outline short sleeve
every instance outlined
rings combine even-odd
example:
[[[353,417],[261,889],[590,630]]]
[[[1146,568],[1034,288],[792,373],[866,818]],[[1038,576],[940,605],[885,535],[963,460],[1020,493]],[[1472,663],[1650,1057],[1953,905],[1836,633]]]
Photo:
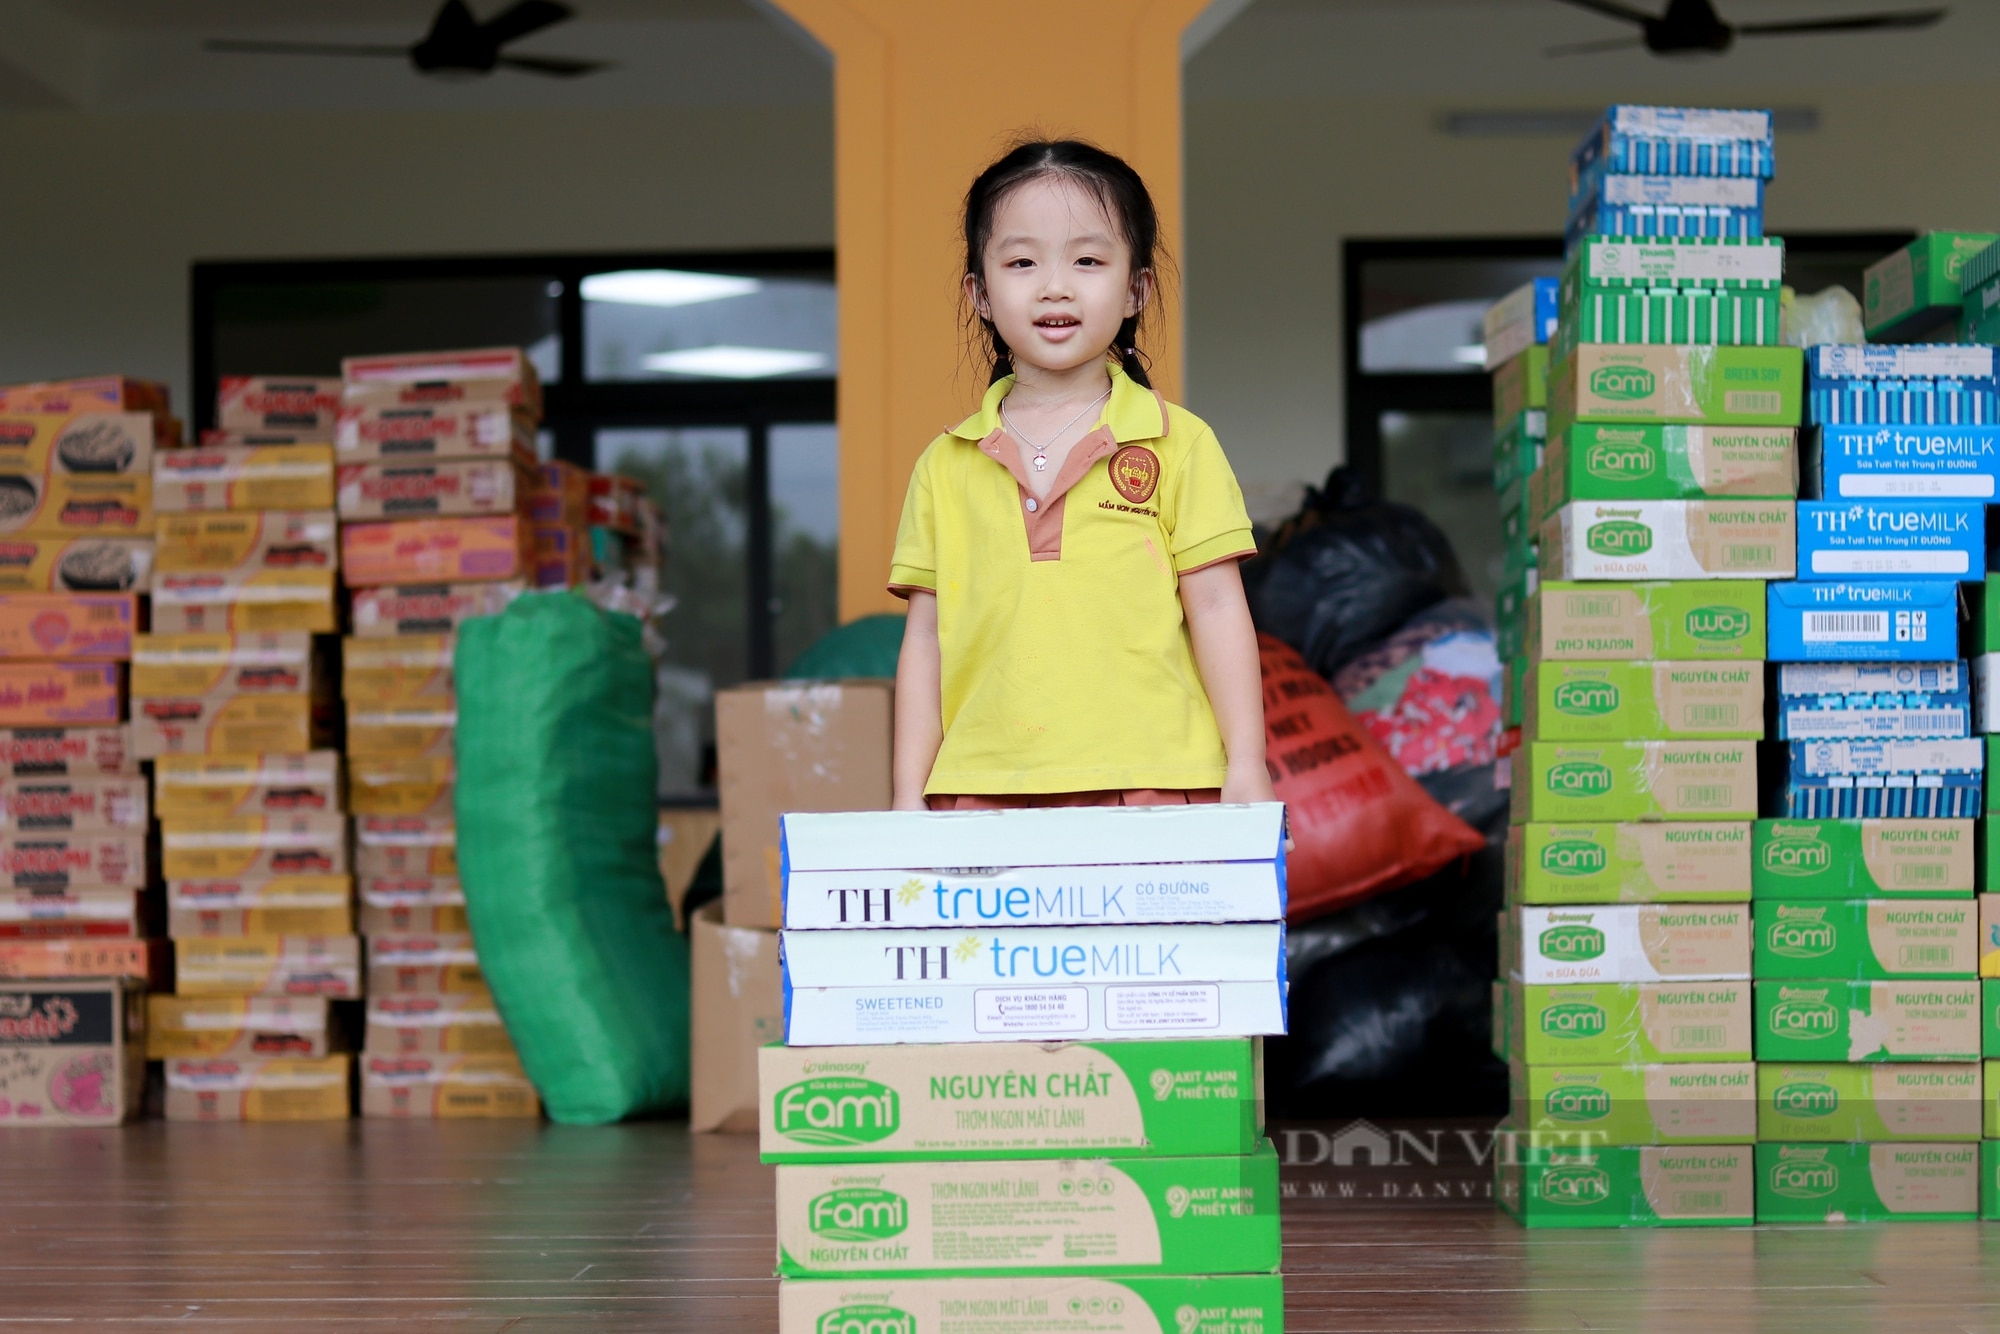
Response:
[[[936,567],[935,512],[930,476],[931,451],[927,450],[917,461],[907,489],[893,552],[888,592],[906,598],[913,591],[935,592],[937,586]]]
[[[1171,485],[1165,519],[1169,529],[1171,554],[1176,574],[1186,574],[1226,560],[1244,559],[1256,553],[1250,523],[1237,479],[1212,431],[1204,425],[1195,437]]]

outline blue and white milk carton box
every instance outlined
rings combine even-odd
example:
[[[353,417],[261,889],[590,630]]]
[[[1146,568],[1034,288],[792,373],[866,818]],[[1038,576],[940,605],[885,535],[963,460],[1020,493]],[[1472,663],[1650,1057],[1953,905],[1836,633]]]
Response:
[[[1896,579],[1769,583],[1766,590],[1768,659],[1779,662],[1933,662],[1957,658],[1959,642],[1960,586],[1945,580]]]
[[[1972,734],[1970,675],[1962,661],[1923,663],[1786,663],[1777,668],[1777,738],[1785,740],[1964,738]]]
[[[1994,501],[2000,474],[2000,426],[1990,425],[1823,425],[1801,433],[1801,492],[1812,499],[1837,500],[1912,499]]]
[[[1985,506],[1968,501],[1892,500],[1833,501],[1801,501],[1797,507],[1798,556],[1797,575],[1800,580],[1870,578],[1977,580],[1983,578],[1986,566]]]

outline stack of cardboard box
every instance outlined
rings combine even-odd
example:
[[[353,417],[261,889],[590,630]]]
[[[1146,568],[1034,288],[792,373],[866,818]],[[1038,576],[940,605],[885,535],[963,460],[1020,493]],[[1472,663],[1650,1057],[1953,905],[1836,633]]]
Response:
[[[1282,808],[1272,806],[1022,810],[969,817],[915,813],[785,815],[780,854],[785,1044],[762,1049],[759,1109],[764,1159],[776,1163],[781,1334],[848,1328],[923,1328],[992,1315],[1067,1311],[1081,1328],[1277,1329],[1282,1325],[1277,1160],[1262,1130],[1258,1036],[1284,1031]]]
[[[176,1120],[341,1119],[349,1114],[350,1069],[331,1004],[359,997],[361,983],[337,753],[329,650],[336,623],[332,435],[339,383],[300,378],[244,377],[221,382],[216,429],[199,448],[161,456],[155,467],[155,498],[160,514],[151,633],[139,639],[132,676],[135,752],[152,763],[168,921],[176,958],[175,993],[151,998],[147,1052],[165,1064],[166,1114]]]
[[[362,1060],[361,1107],[363,1116],[424,1117],[536,1116],[540,1108],[477,965],[455,859],[453,645],[457,627],[471,616],[496,613],[523,589],[537,567],[529,504],[540,480],[533,447],[542,398],[533,366],[515,349],[348,358],[337,437],[344,579],[353,590],[352,634],[345,644],[342,685],[347,714],[347,770],[368,964],[369,999]]]
[[[137,1111],[143,1087],[142,1004],[146,984],[161,974],[161,955],[147,938],[157,925],[149,901],[149,802],[126,720],[126,673],[143,619],[141,601],[152,567],[152,472],[155,456],[180,442],[163,386],[114,377],[0,388],[0,764],[0,1017],[0,1124],[116,1124]]]

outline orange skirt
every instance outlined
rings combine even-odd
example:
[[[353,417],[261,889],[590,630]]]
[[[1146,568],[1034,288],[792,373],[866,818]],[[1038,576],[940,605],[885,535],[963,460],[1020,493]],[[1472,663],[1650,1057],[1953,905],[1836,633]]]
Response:
[[[933,795],[925,798],[930,810],[944,812],[1064,807],[1152,806],[1220,803],[1220,789],[1175,790],[1155,789],[1136,789],[1044,794],[997,794]]]

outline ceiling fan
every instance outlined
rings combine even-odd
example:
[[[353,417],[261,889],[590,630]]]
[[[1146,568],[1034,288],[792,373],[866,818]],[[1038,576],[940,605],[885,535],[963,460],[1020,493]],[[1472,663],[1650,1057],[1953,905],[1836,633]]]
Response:
[[[214,39],[204,42],[205,50],[234,53],[403,58],[421,73],[445,77],[484,76],[498,67],[558,78],[578,77],[611,67],[604,62],[561,57],[507,54],[503,48],[515,41],[574,17],[570,6],[550,0],[521,0],[481,23],[463,0],[445,0],[422,39],[408,46],[365,44]]]
[[[1717,14],[1713,0],[1669,0],[1665,14],[1653,15],[1618,0],[1563,0],[1571,5],[1639,26],[1639,36],[1570,44],[1547,49],[1547,55],[1573,55],[1642,47],[1654,55],[1721,55],[1730,49],[1736,38],[1918,29],[1932,26],[1948,14],[1943,8],[1749,24],[1728,24]]]

